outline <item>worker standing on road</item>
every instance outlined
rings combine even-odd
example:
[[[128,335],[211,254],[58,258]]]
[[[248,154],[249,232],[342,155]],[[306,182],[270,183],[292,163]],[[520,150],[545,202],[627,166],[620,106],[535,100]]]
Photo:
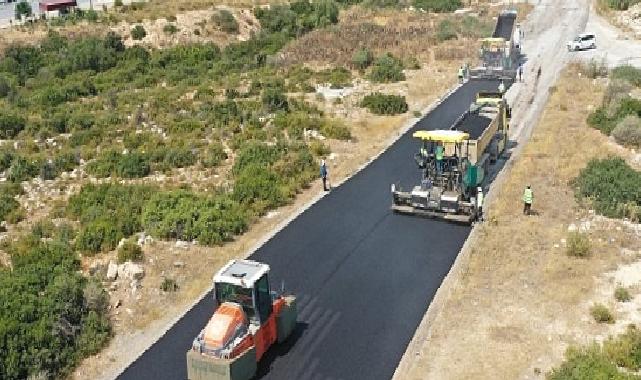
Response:
[[[524,191],[523,196],[524,207],[523,212],[526,215],[530,215],[532,202],[533,202],[533,192],[530,186],[528,185]]]
[[[320,175],[323,183],[323,187],[324,191],[328,191],[329,190],[327,186],[327,180],[328,172],[325,160],[321,160],[320,171]]]
[[[523,66],[521,63],[518,68],[518,74],[520,83],[521,82],[523,81],[522,77],[523,73]]]
[[[501,80],[499,85],[498,88],[499,93],[502,95],[504,94],[506,89],[505,86],[504,82],[505,81]]]
[[[437,145],[435,149],[435,154],[437,173],[440,174],[443,170],[443,169],[444,147],[441,145]]]
[[[462,66],[459,68],[458,75],[459,83],[463,83],[465,74],[465,71],[464,66]]]
[[[480,187],[477,187],[476,201],[477,213],[477,220],[482,221],[483,221],[483,208],[484,196],[482,187],[478,186]]]

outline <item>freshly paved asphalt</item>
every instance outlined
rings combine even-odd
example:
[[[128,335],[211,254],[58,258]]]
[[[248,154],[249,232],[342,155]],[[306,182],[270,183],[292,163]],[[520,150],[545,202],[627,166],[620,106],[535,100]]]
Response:
[[[286,344],[272,348],[260,362],[258,379],[390,379],[396,367],[442,280],[449,270],[470,231],[468,227],[433,220],[393,214],[390,210],[391,201],[390,186],[393,181],[409,188],[420,176],[412,156],[418,149],[418,143],[412,139],[410,131],[367,167],[307,210],[253,254],[250,258],[271,264],[271,288],[280,288],[282,280],[287,290],[298,296],[299,304],[299,322],[296,330]],[[186,379],[185,353],[214,310],[213,296],[208,295],[118,378],[124,380]],[[495,90],[498,83],[489,81],[473,81],[462,87],[416,125],[412,130],[448,128],[467,108],[478,91]]]

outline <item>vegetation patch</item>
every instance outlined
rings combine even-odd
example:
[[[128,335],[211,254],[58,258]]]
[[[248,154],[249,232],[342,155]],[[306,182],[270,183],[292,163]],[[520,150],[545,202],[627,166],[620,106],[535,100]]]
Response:
[[[44,373],[52,377],[64,377],[74,365],[83,358],[98,352],[110,338],[111,330],[107,315],[107,296],[101,286],[84,278],[79,272],[80,267],[73,250],[68,244],[57,238],[50,242],[41,242],[39,238],[31,235],[9,246],[13,269],[0,268],[0,301],[3,306],[0,310],[0,361],[0,379],[24,379]]]
[[[615,322],[615,318],[609,309],[605,305],[596,303],[590,308],[590,313],[594,319],[598,323],[608,323],[610,324]]]
[[[638,219],[640,215],[641,199],[641,173],[633,169],[622,158],[610,158],[599,160],[591,160],[574,181],[576,188],[576,195],[579,200],[589,200],[594,206],[597,212],[608,217]]]
[[[407,112],[408,106],[404,96],[382,94],[378,92],[365,96],[361,102],[361,107],[368,108],[373,113],[379,115],[393,115]]]
[[[619,302],[629,302],[632,298],[631,294],[627,288],[621,286],[617,286],[615,290],[614,295],[615,299]]]
[[[406,78],[403,72],[403,62],[389,53],[387,53],[377,59],[372,67],[368,77],[370,80],[376,83],[386,83],[404,81]]]
[[[590,256],[591,252],[591,247],[589,239],[587,235],[577,232],[572,232],[568,235],[567,242],[567,253],[569,256],[580,257],[586,257]]]

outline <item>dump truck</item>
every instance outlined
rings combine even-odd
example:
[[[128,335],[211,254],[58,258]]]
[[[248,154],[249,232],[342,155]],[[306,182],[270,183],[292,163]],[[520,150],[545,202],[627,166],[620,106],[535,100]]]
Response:
[[[393,197],[392,210],[397,213],[437,218],[469,224],[477,220],[478,212],[475,201],[478,188],[486,185],[493,166],[507,148],[510,113],[509,106],[499,92],[483,92],[477,94],[476,99],[468,111],[459,117],[449,129],[415,131],[413,136],[419,140],[421,144],[419,152],[415,154],[414,159],[421,170],[421,182],[408,192],[402,190],[398,184],[392,184],[391,189]]]
[[[196,337],[187,353],[187,366],[188,380],[248,380],[254,377],[257,369],[257,364],[272,345],[284,342],[295,328],[297,319],[296,298],[291,295],[278,294],[270,289],[269,276],[270,267],[266,264],[248,260],[232,260],[214,276],[214,295],[217,307],[205,327]]]
[[[516,76],[520,60],[521,32],[520,26],[516,25],[517,13],[515,10],[502,11],[498,18],[492,37],[481,39],[480,58],[480,65],[470,70],[470,77],[474,79],[476,78],[487,79],[502,79],[513,80]]]

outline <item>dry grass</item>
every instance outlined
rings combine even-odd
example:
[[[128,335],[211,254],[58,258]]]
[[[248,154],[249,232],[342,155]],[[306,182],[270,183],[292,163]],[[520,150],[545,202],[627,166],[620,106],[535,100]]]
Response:
[[[113,19],[119,21],[125,21],[129,23],[142,22],[142,20],[153,20],[173,16],[190,11],[201,10],[223,5],[228,7],[237,8],[252,8],[255,6],[270,4],[269,0],[174,0],[148,0],[141,9],[133,10],[130,9],[125,12],[113,12]]]
[[[488,205],[487,222],[479,227],[478,239],[473,241],[469,264],[456,288],[432,327],[432,335],[421,351],[419,362],[409,378],[462,379],[497,378],[514,379],[529,376],[558,363],[568,344],[589,341],[595,334],[604,333],[606,327],[596,325],[589,316],[590,299],[594,297],[595,279],[623,260],[618,253],[622,247],[638,246],[638,239],[625,229],[616,228],[608,223],[593,223],[589,235],[594,255],[588,259],[566,256],[564,245],[569,224],[593,218],[586,211],[578,208],[569,181],[577,175],[589,159],[615,154],[604,136],[586,125],[585,115],[600,102],[604,85],[577,75],[576,67],[565,72],[547,106],[542,119],[521,154],[511,166],[497,197]],[[521,193],[528,183],[533,187],[535,198],[533,208],[538,215],[527,217],[522,215]]]

